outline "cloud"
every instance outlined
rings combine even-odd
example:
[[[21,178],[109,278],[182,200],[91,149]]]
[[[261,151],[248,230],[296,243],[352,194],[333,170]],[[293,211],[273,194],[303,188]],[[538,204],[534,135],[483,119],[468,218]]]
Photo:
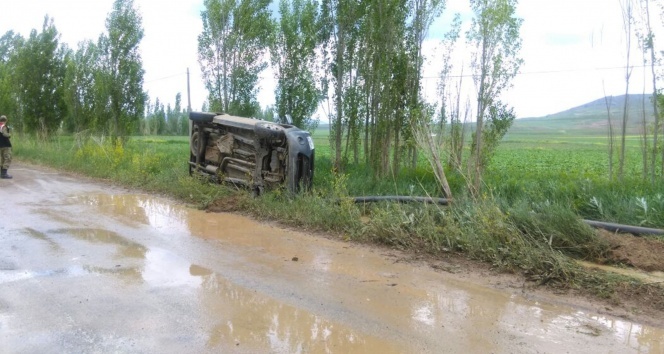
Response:
[[[525,62],[511,89],[505,95],[505,100],[515,108],[519,117],[536,116],[551,114],[602,97],[605,92],[614,96],[625,92],[624,78],[625,52],[621,9],[618,1],[580,0],[536,1],[519,1],[516,14],[524,20],[521,31],[523,42],[521,55]],[[186,69],[190,70],[192,107],[199,110],[207,96],[197,58],[197,38],[203,29],[200,14],[204,0],[160,1],[148,0],[134,0],[142,15],[145,36],[140,46],[145,70],[145,88],[153,100],[159,96],[160,101],[173,104],[177,92],[182,93],[184,106],[187,101]],[[63,41],[74,49],[80,41],[87,39],[95,41],[105,29],[105,18],[112,8],[113,0],[72,0],[64,1],[42,0],[24,0],[20,1],[3,1],[0,13],[0,35],[12,29],[27,37],[32,29],[40,30],[46,13],[53,18]],[[472,16],[467,0],[450,0],[442,17],[433,22],[424,51],[429,60],[424,69],[424,92],[435,103],[437,79],[440,66],[438,43],[448,28],[454,13],[460,13],[466,27],[470,24]],[[273,104],[276,81],[270,69],[261,74],[259,100],[262,105]],[[643,92],[643,83],[652,81],[642,68],[634,68],[630,93]],[[469,74],[469,49],[461,48],[457,54],[458,70],[465,63],[464,74]],[[641,58],[634,42],[632,65],[641,65]],[[657,19],[660,33],[662,25]],[[271,9],[277,10],[274,2]],[[466,84],[472,84],[469,77]]]
[[[187,69],[189,69],[192,109],[200,109],[207,96],[197,58],[198,36],[202,31],[202,24],[200,13],[203,7],[203,1],[174,1],[165,3],[160,1],[141,0],[136,2],[143,19],[144,37],[141,46],[141,51],[145,73],[145,88],[153,101],[158,97],[160,101],[173,104],[177,93],[182,93],[183,105],[186,108],[187,98]]]
[[[625,93],[625,76],[626,52],[621,9],[618,1],[611,2],[584,0],[560,0],[555,2],[539,1],[520,1],[517,8],[517,16],[524,19],[521,29],[522,47],[520,55],[525,61],[518,76],[514,79],[512,88],[502,98],[515,108],[518,117],[540,116],[554,113],[603,97],[604,93],[608,95],[620,95]],[[436,46],[446,29],[444,19],[439,19],[432,27],[429,38],[424,47],[424,52],[430,60],[424,69],[424,91],[431,102],[435,102],[436,80],[429,77],[437,75],[440,70],[440,53]],[[641,55],[634,40],[632,47],[631,65],[635,66],[631,78],[630,93],[643,93],[644,82],[650,82],[651,78],[641,65]],[[460,73],[460,67],[465,64],[464,74],[470,74],[469,61],[469,48],[463,48],[455,54],[456,75]],[[451,18],[449,10],[453,9],[462,13],[466,28],[470,22],[470,10],[462,5],[460,0],[451,0],[446,18]],[[466,81],[473,80],[469,76]]]
[[[203,7],[203,0],[171,1],[135,0],[135,5],[142,15],[144,34],[140,47],[145,73],[145,89],[153,100],[158,97],[163,102],[174,104],[175,96],[178,92],[182,93],[184,106],[187,100],[187,84],[186,70],[190,69],[192,105],[196,109],[200,109],[207,96],[197,59],[197,36],[202,30],[200,12]],[[46,15],[54,19],[54,23],[61,36],[61,41],[73,49],[77,48],[78,43],[87,39],[96,41],[105,30],[106,17],[112,10],[113,0],[73,0],[63,1],[41,0],[24,0],[22,1],[3,1],[0,17],[0,34],[12,30],[27,37],[34,28],[40,31]]]
[[[47,15],[53,19],[56,27],[60,33],[62,41],[73,47],[80,41],[87,39],[95,40],[104,29],[106,13],[111,10],[112,0],[104,0],[91,1],[83,0],[72,0],[64,2],[59,2],[47,0],[26,0],[22,1],[3,1],[0,16],[0,32],[4,33],[13,30],[27,37],[33,29],[41,30],[45,15]]]

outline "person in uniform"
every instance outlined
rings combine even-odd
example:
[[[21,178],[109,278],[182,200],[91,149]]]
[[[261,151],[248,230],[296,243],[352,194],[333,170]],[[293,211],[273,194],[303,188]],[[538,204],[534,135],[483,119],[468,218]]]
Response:
[[[1,170],[0,179],[10,179],[13,177],[7,173],[9,167],[11,163],[12,155],[11,147],[12,147],[10,139],[11,135],[10,129],[7,125],[7,117],[3,115],[0,118],[0,162]]]

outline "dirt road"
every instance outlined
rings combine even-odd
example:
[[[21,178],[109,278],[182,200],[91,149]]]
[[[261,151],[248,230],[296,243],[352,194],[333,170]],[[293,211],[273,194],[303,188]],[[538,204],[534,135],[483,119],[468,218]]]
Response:
[[[233,214],[204,213],[159,197],[138,193],[37,167],[21,165],[12,168],[13,180],[0,180],[0,353],[128,352],[135,353],[191,353],[214,352],[279,353],[471,353],[664,352],[664,330],[559,303],[550,304],[537,297],[520,295],[518,289],[500,290],[475,277],[404,262],[394,252],[355,245],[264,224]]]

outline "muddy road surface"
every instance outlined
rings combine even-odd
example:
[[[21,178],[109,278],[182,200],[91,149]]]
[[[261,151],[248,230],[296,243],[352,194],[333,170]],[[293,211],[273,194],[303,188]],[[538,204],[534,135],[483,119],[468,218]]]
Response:
[[[118,353],[454,353],[595,353],[664,352],[664,332],[661,328],[600,314],[591,310],[520,294],[517,288],[498,289],[479,277],[437,270],[425,265],[402,262],[393,251],[356,245],[278,227],[233,214],[207,213],[155,196],[138,193],[35,166],[18,165],[11,169],[14,180],[0,180],[0,353],[72,353],[77,352]]]

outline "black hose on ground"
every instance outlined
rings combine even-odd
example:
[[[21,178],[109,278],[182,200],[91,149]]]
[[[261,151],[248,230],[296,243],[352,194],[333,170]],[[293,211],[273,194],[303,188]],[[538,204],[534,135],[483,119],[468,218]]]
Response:
[[[448,200],[445,198],[419,197],[405,196],[365,196],[363,197],[353,197],[353,202],[357,204],[364,203],[380,202],[385,201],[403,203],[417,202],[431,204],[448,205]]]
[[[364,196],[362,197],[353,197],[353,202],[357,204],[364,203],[383,202],[383,201],[403,203],[417,202],[422,203],[444,205],[450,204],[446,198],[419,197],[407,196]],[[664,230],[612,223],[599,221],[589,220],[583,220],[583,222],[592,227],[618,233],[630,233],[636,235],[664,235]]]
[[[602,229],[613,232],[622,233],[630,233],[636,235],[664,235],[664,230],[659,229],[639,227],[635,226],[618,224],[614,223],[605,222],[590,220],[583,220],[583,222],[593,227]]]

